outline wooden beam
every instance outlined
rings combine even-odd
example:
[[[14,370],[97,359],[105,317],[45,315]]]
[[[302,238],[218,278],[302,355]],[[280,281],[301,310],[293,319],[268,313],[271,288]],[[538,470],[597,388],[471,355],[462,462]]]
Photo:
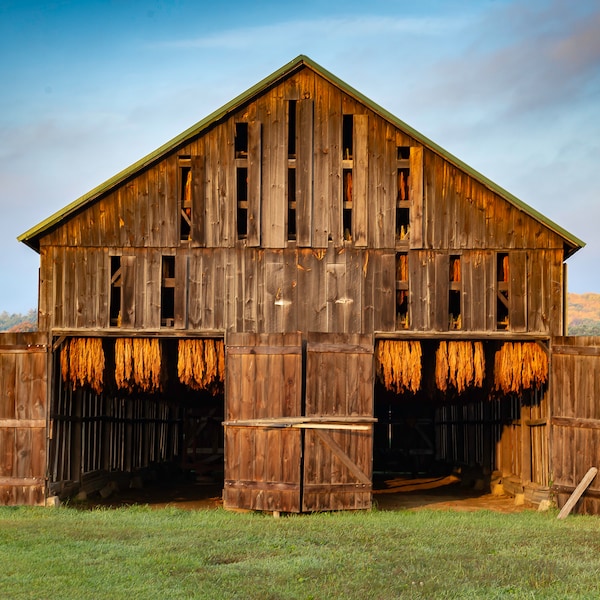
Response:
[[[360,469],[347,455],[339,445],[327,432],[320,430],[315,430],[315,432],[320,439],[330,448],[333,453],[349,470],[360,482],[371,486],[371,479],[364,474]]]
[[[0,429],[7,428],[21,428],[23,429],[40,428],[42,429],[46,427],[46,419],[0,419]]]
[[[316,425],[324,425],[329,429],[342,429],[349,425],[355,428],[360,425],[367,424],[366,426],[370,428],[372,423],[377,422],[377,418],[366,416],[314,416],[310,417],[300,416],[298,417],[282,417],[253,419],[229,420],[223,422],[223,426],[236,427],[291,427],[310,428]]]
[[[598,472],[598,468],[594,467],[591,467],[581,481],[567,501],[559,513],[557,519],[563,519],[567,517],[589,485],[590,485]]]
[[[45,484],[45,479],[41,477],[6,477],[2,476],[4,477],[0,477],[0,486],[37,486]]]
[[[580,346],[558,345],[552,345],[552,353],[555,354],[565,355],[588,356],[600,356],[600,347],[596,346]]]
[[[555,484],[551,486],[551,491],[556,494],[572,494],[576,488],[576,486],[572,485]],[[600,489],[596,488],[588,487],[585,493],[586,498],[596,498],[600,499]]]
[[[571,417],[552,417],[551,422],[552,425],[557,426],[573,428],[594,429],[600,429],[600,419],[591,419]]]

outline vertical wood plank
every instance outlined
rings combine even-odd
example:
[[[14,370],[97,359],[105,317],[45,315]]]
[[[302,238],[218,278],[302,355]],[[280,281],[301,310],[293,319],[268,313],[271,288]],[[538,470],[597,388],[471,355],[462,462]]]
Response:
[[[314,146],[314,102],[310,98],[297,101],[296,163],[296,237],[298,247],[310,247],[312,242],[313,204],[313,168]]]
[[[236,425],[234,420],[243,419],[300,416],[301,408],[302,371],[301,338],[299,334],[266,334],[232,333],[227,336],[226,405],[227,420],[235,423],[225,425],[227,443],[226,448],[224,506],[231,508],[246,508],[254,510],[276,510],[286,512],[300,512],[300,470],[301,432],[297,429],[268,427],[263,425]],[[237,444],[231,443],[234,436]]]
[[[512,251],[509,256],[509,262],[510,266],[509,271],[509,326],[511,331],[522,332],[527,330],[527,255],[525,251]]]
[[[205,157],[195,155],[191,157],[192,194],[191,203],[191,243],[192,247],[202,247],[206,245],[205,226],[205,221],[206,213],[205,209],[206,201],[206,174]]]
[[[275,89],[260,100],[258,113],[263,124],[262,173],[262,209],[261,238],[263,247],[270,248],[282,248],[286,246],[287,238],[286,222],[287,208],[287,134],[286,103],[281,97],[281,91]]]
[[[122,327],[135,327],[136,295],[136,256],[128,255],[123,255],[121,258],[121,268],[122,272],[121,285],[121,323]]]
[[[354,145],[353,156],[352,211],[352,238],[355,247],[367,247],[368,219],[368,196],[369,158],[368,154],[369,116],[365,115],[353,115],[353,121],[354,125],[353,140]]]
[[[248,123],[248,210],[247,218],[248,220],[247,241],[248,247],[256,247],[261,245],[261,230],[262,226],[261,215],[262,171],[262,123],[257,120],[253,120]]]
[[[174,325],[175,329],[187,329],[188,324],[187,320],[188,288],[189,274],[188,276],[189,255],[185,253],[181,253],[176,257],[175,264],[175,284],[174,307]]]
[[[423,224],[424,212],[423,167],[423,148],[418,146],[412,146],[410,149],[409,164],[410,171],[409,194],[411,209],[410,219],[411,221],[409,243],[410,241],[410,247],[416,249],[423,248],[424,240]]]

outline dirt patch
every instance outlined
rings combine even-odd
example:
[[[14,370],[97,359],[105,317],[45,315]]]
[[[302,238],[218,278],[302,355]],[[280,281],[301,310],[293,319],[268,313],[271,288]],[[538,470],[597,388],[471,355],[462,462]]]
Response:
[[[482,490],[478,491],[464,486],[458,477],[451,475],[445,477],[423,478],[396,478],[383,482],[383,486],[373,491],[373,503],[379,510],[428,509],[467,511],[486,510],[505,513],[515,513],[531,508],[515,502],[515,498],[506,494],[498,495]]]
[[[465,511],[488,510],[505,513],[514,513],[533,508],[523,505],[516,505],[514,497],[507,495],[495,495],[488,492],[466,488],[457,477],[450,475],[443,477],[419,478],[395,478],[382,481],[377,484],[373,494],[373,506],[380,510],[411,510],[428,509]],[[222,485],[212,482],[182,482],[153,483],[142,489],[116,490],[109,498],[92,497],[80,505],[86,507],[119,507],[137,505],[147,505],[153,508],[173,507],[191,510],[199,510],[214,509],[222,506]]]

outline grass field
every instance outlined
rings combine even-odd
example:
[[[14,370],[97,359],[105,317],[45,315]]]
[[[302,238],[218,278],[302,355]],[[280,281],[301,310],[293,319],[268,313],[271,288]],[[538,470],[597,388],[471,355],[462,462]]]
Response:
[[[260,514],[236,514],[221,510],[191,511],[137,507],[122,509],[85,511],[64,507],[58,509],[1,507],[0,512],[0,594],[3,599],[46,598],[132,599],[137,598],[286,599],[501,598],[600,598],[600,518],[575,516],[559,522],[555,513],[524,512],[516,514],[427,510],[302,515],[278,518]]]

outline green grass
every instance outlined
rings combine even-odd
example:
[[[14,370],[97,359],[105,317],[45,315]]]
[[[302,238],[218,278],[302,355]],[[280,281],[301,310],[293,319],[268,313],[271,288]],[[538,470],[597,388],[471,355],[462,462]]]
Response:
[[[0,512],[0,594],[3,599],[39,598],[88,599],[183,598],[238,599],[293,599],[492,598],[600,598],[600,518],[572,516],[563,521],[556,520],[556,513],[524,512],[510,515],[487,512],[415,511],[317,514],[274,518],[268,515],[230,513],[222,510],[188,511],[171,509],[153,510],[144,507],[86,511],[65,507],[57,509],[1,507]]]

